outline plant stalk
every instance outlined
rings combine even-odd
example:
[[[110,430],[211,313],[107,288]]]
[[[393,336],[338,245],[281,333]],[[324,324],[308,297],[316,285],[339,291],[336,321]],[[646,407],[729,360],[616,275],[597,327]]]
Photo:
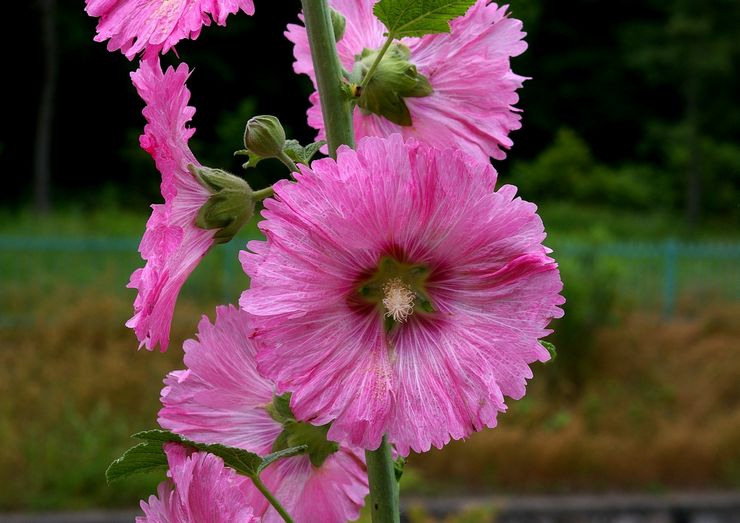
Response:
[[[330,155],[336,158],[336,149],[343,144],[354,148],[354,138],[351,108],[351,103],[343,90],[343,70],[337,54],[332,23],[327,0],[302,0],[303,10],[319,92],[324,123]]]
[[[370,506],[373,523],[400,523],[398,483],[395,476],[394,464],[390,445],[384,435],[380,447],[374,451],[366,451],[366,459],[370,489]]]
[[[291,517],[276,498],[273,495],[262,481],[258,475],[251,478],[256,488],[262,493],[272,506],[276,510],[286,523],[295,523]]]
[[[329,151],[332,157],[336,157],[336,149],[343,144],[354,148],[354,138],[351,103],[343,90],[344,84],[343,69],[339,61],[327,0],[302,0],[303,12],[309,40],[314,68],[316,75]],[[379,448],[374,451],[366,451],[366,456],[373,523],[400,523],[398,484],[396,480],[390,445],[384,437]],[[384,45],[386,51],[392,40]]]
[[[385,54],[396,37],[391,32],[386,40],[383,46],[377,55],[375,59],[370,68],[364,77],[361,83],[361,87],[364,88],[367,86],[375,72]]]

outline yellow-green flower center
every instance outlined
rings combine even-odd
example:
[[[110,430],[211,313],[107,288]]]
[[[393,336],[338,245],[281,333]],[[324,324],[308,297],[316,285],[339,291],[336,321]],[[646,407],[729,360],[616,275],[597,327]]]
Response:
[[[402,263],[389,255],[381,259],[376,270],[368,278],[361,281],[357,289],[357,297],[361,303],[372,305],[383,315],[387,330],[392,329],[395,325],[404,323],[414,314],[434,312],[426,289],[430,271],[426,265]]]

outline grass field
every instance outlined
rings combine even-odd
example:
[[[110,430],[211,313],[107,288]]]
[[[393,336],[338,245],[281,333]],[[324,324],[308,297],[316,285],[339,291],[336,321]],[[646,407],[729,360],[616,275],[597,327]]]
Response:
[[[633,280],[614,278],[619,262],[593,268],[576,257],[563,265],[569,304],[556,338],[560,355],[553,364],[537,367],[528,395],[500,417],[500,427],[422,456],[412,456],[403,481],[406,492],[477,491],[653,490],[740,486],[740,343],[740,304],[705,294],[699,302],[693,294],[679,299],[675,317],[665,321],[657,308],[636,308],[618,287]],[[0,510],[130,506],[152,491],[161,477],[138,477],[109,489],[102,478],[105,466],[131,444],[130,433],[154,426],[161,380],[168,371],[182,366],[180,344],[193,334],[199,316],[221,302],[236,299],[246,282],[227,246],[208,258],[185,288],[175,316],[172,348],[165,354],[136,351],[136,340],[123,324],[130,314],[133,293],[124,289],[129,272],[140,263],[134,243],[111,251],[100,250],[83,255],[73,251],[0,252],[0,442]],[[42,221],[27,215],[4,215],[0,221],[0,235],[26,238],[137,237],[146,217],[123,213],[67,213]],[[571,228],[564,218],[551,231],[551,243],[663,238],[668,221],[662,216],[640,221],[629,217],[599,216],[594,210],[584,210]],[[709,230],[702,237],[726,240],[732,236]],[[555,225],[563,209],[550,210]],[[595,221],[588,227],[580,223],[588,218]]]

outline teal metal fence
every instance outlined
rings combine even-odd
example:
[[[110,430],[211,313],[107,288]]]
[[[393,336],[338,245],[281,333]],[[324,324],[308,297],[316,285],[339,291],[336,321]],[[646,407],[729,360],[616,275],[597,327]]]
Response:
[[[563,268],[567,296],[569,278],[578,278],[581,285],[611,285],[617,297],[626,301],[632,306],[662,312],[667,318],[674,314],[678,305],[685,302],[704,303],[723,300],[740,301],[740,243],[690,243],[668,240],[655,243],[624,243],[590,244],[579,242],[554,242],[554,256]],[[139,240],[126,238],[25,238],[0,236],[0,324],[15,323],[39,302],[61,288],[84,289],[133,297],[133,291],[125,289],[130,273],[142,264],[137,249]],[[248,283],[236,256],[250,238],[240,238],[226,245],[215,248],[203,261],[183,289],[183,295],[215,303],[235,302]]]

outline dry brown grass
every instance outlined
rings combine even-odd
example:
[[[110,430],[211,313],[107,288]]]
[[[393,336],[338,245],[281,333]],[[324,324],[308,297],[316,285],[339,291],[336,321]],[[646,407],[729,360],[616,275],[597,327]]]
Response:
[[[557,364],[538,368],[527,398],[512,404],[511,412],[500,417],[500,427],[422,456],[411,456],[408,487],[432,484],[468,490],[590,490],[689,487],[722,487],[740,484],[740,306],[714,308],[691,318],[664,323],[659,319],[636,315],[599,332],[587,382],[577,391],[558,382]],[[155,425],[161,380],[168,371],[181,367],[181,341],[193,335],[200,312],[191,302],[178,305],[171,349],[165,354],[137,351],[135,338],[123,325],[131,310],[129,301],[65,288],[44,299],[31,324],[0,332],[0,508],[41,508],[131,504],[152,490],[158,478],[146,478],[107,488],[102,475],[107,464],[131,444],[129,434]]]
[[[425,477],[440,478],[461,488],[519,490],[586,490],[732,487],[740,484],[740,305],[728,305],[669,322],[638,314],[598,333],[595,354],[587,380],[577,395],[555,383],[554,368],[537,370],[527,398],[511,404],[511,412],[500,417],[498,428],[476,434],[466,442],[456,442],[443,449],[410,459]],[[568,348],[560,347],[561,355]]]

